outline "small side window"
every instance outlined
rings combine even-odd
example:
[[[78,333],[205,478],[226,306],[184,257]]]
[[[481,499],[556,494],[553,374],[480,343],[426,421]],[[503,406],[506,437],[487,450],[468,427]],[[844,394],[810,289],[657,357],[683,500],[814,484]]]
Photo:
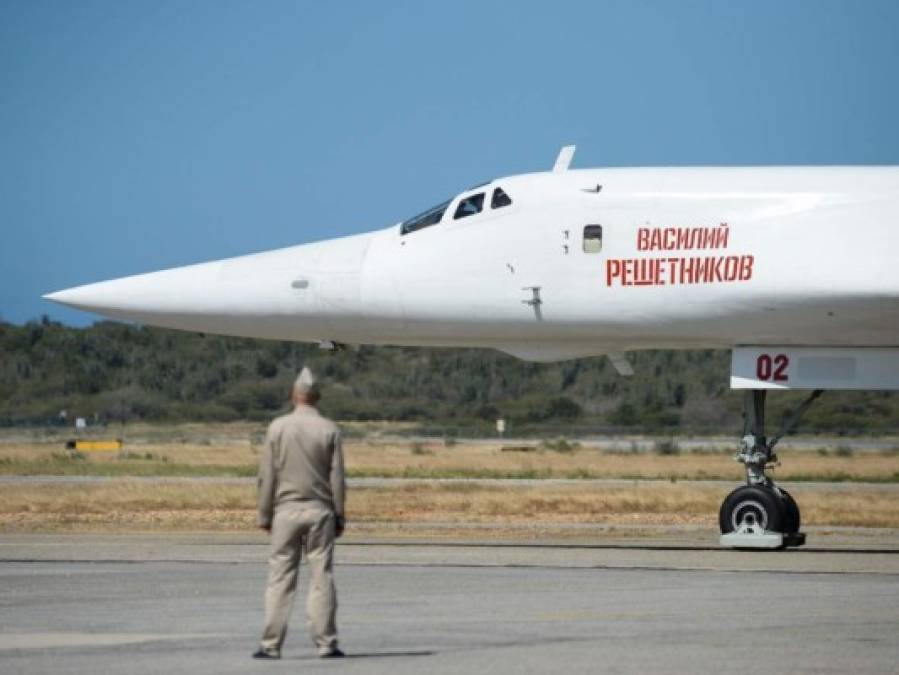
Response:
[[[458,219],[474,215],[482,211],[485,195],[485,193],[479,193],[465,198],[460,201],[454,215],[454,219]]]
[[[602,248],[602,225],[585,225],[583,233],[583,250],[585,253],[594,254],[601,252]]]
[[[492,195],[491,204],[491,208],[495,209],[511,205],[512,201],[510,197],[500,188],[496,188]]]

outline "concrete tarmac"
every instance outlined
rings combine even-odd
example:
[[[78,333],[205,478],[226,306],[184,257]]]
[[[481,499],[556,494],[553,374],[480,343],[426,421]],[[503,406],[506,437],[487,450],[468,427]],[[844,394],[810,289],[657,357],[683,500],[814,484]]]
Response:
[[[384,541],[348,537],[338,545],[339,624],[342,644],[351,658],[328,661],[316,659],[304,626],[305,575],[281,662],[251,661],[261,624],[267,546],[263,536],[250,534],[142,535],[0,535],[0,673],[285,673],[289,672],[408,673],[896,673],[899,662],[899,534],[895,531],[811,531],[809,549],[759,553],[724,551],[714,546],[714,533],[683,527],[649,540],[623,535],[582,542]]]

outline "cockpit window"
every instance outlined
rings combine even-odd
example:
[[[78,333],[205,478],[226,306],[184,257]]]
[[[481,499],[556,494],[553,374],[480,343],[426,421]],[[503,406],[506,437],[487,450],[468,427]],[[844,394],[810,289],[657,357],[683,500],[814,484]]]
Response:
[[[431,208],[420,214],[402,223],[400,233],[404,235],[430,226],[439,223],[451,200],[450,200]]]
[[[493,192],[491,203],[491,208],[495,209],[511,205],[512,201],[510,197],[506,194],[502,188],[496,188]]]
[[[465,198],[460,201],[454,215],[454,219],[459,219],[480,213],[483,207],[485,193],[479,193]]]

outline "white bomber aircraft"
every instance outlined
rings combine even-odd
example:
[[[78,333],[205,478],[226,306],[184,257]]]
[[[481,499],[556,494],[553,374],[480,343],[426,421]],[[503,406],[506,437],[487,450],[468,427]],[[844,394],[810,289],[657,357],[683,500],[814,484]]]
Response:
[[[823,389],[899,389],[899,167],[642,168],[568,170],[575,147],[562,149],[551,172],[512,176],[474,187],[409,220],[375,232],[86,285],[50,294],[45,298],[110,317],[163,327],[236,336],[318,342],[327,347],[356,344],[493,348],[530,361],[555,361],[607,354],[620,374],[631,372],[625,353],[634,349],[732,349],[731,387],[745,390],[746,425],[737,458],[746,465],[747,483],[726,497],[720,511],[721,544],[740,547],[777,548],[804,543],[796,502],[766,475],[779,437],[765,438],[765,393],[775,389],[806,389],[814,392],[797,412],[797,418]]]

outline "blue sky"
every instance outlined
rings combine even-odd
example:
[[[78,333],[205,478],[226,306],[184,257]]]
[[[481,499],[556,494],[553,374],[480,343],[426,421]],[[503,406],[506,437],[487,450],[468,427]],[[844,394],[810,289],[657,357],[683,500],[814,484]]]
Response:
[[[705,2],[686,0],[513,3],[484,0],[451,2],[143,1],[0,0],[0,318],[17,324],[45,314],[81,326],[96,318],[42,301],[41,293],[99,280],[364,231],[390,225],[478,181],[550,167],[561,144],[578,144],[574,166],[794,164],[899,164],[899,1]]]

